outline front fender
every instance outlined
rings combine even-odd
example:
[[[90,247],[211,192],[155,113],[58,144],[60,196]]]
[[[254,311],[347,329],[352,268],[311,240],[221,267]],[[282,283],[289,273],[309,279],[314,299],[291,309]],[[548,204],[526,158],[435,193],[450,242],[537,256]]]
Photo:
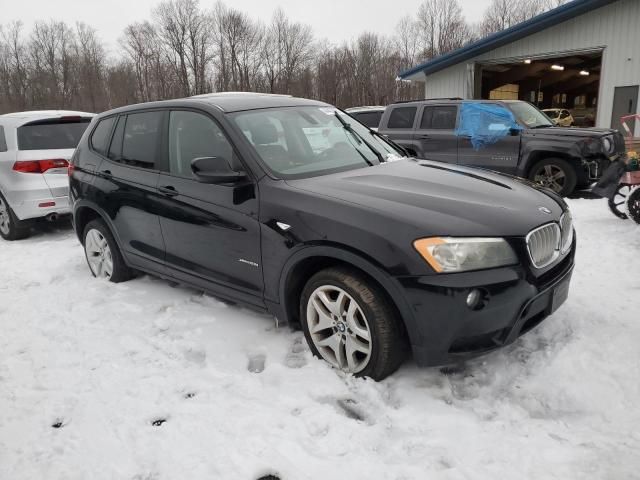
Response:
[[[417,326],[413,311],[404,294],[401,284],[379,266],[359,254],[331,245],[313,245],[304,247],[292,255],[284,265],[280,278],[279,289],[280,311],[286,322],[292,322],[295,315],[286,297],[289,283],[296,266],[307,259],[321,257],[333,259],[351,265],[367,274],[377,282],[387,293],[395,305],[404,324],[412,344],[418,344],[420,332]]]

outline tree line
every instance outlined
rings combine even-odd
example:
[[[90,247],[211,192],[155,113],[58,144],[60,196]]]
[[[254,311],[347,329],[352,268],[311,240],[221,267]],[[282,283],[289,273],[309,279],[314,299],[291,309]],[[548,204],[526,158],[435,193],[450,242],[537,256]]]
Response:
[[[108,56],[105,44],[91,25],[52,20],[36,22],[29,32],[20,21],[0,25],[0,113],[39,109],[68,109],[98,112],[133,103],[183,97],[217,91],[250,91],[289,94],[322,100],[344,108],[359,105],[379,105],[423,96],[422,84],[396,81],[398,72],[525,20],[563,2],[559,0],[493,0],[480,22],[473,24],[466,21],[458,0],[424,0],[414,14],[401,18],[392,37],[373,32],[363,32],[353,40],[338,45],[316,38],[310,26],[290,19],[282,9],[276,9],[270,21],[265,23],[220,1],[208,9],[197,0],[164,0],[154,8],[148,20],[128,25],[122,32],[116,54]]]

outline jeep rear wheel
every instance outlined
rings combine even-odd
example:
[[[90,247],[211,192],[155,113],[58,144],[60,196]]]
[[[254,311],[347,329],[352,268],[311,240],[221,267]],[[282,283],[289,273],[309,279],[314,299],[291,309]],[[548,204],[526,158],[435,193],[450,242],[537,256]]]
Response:
[[[406,349],[406,342],[402,325],[394,308],[383,291],[376,285],[357,271],[346,268],[329,268],[314,275],[308,282],[301,295],[300,316],[303,330],[307,341],[313,354],[329,363],[333,367],[358,376],[381,380],[396,370],[404,360]]]
[[[552,190],[562,196],[566,196],[573,192],[576,186],[577,180],[577,174],[574,167],[570,163],[563,159],[557,158],[546,158],[536,163],[532,168],[529,174],[529,179],[534,182]]]

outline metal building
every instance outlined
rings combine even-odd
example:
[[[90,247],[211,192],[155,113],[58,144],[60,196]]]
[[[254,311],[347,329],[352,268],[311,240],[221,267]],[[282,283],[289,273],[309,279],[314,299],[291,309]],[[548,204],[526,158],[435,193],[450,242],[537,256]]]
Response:
[[[542,108],[561,108],[570,110],[578,125],[620,128],[619,120],[622,115],[639,113],[638,102],[640,79],[640,0],[575,0],[522,23],[417,66],[399,74],[400,79],[425,81],[425,98],[453,97],[472,98],[516,98],[529,101]],[[640,136],[640,121],[635,126],[636,136]]]

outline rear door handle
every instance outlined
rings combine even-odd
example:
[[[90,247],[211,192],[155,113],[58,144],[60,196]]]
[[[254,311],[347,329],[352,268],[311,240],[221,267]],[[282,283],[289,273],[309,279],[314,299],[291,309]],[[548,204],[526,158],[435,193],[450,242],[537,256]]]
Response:
[[[179,192],[172,186],[164,186],[162,187],[158,187],[158,191],[163,194],[167,196],[171,197],[179,195]]]
[[[112,172],[109,170],[103,170],[101,171],[100,172],[100,176],[102,176],[106,178],[111,178],[112,176]]]
[[[430,139],[431,137],[430,135],[424,134],[420,134],[422,135],[418,135],[418,138],[423,139]]]

